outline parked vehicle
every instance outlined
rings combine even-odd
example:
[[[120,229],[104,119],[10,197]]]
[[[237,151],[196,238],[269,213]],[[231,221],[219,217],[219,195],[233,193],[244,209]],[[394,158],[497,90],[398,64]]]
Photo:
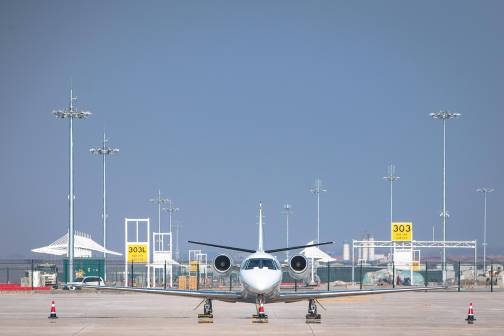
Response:
[[[64,285],[63,289],[70,290],[81,289],[83,285],[102,286],[106,285],[105,284],[104,280],[100,277],[96,276],[88,276],[84,277],[81,277],[74,279],[75,280]]]

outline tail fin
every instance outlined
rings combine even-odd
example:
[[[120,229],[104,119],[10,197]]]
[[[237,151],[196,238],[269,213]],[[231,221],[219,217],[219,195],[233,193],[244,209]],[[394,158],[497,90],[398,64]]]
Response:
[[[260,252],[264,252],[263,243],[263,215],[262,202],[260,202],[259,205],[259,232],[258,243],[258,247],[257,251]]]

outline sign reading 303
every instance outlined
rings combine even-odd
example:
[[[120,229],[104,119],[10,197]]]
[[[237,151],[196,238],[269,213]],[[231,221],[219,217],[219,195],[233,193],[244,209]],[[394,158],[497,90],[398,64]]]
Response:
[[[410,222],[393,222],[391,228],[391,240],[394,241],[410,241],[412,240],[413,228],[413,224]]]
[[[133,262],[146,263],[148,260],[148,244],[146,243],[129,243],[128,246],[128,262]]]

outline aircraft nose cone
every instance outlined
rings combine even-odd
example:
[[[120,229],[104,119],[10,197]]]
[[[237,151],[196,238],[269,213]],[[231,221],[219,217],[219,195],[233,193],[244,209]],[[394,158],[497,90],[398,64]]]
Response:
[[[271,284],[267,282],[264,281],[254,284],[255,289],[259,292],[262,292],[270,288],[272,284]]]

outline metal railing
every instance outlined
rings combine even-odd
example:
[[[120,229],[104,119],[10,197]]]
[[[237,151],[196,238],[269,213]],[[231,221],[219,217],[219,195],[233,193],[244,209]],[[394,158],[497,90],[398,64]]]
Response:
[[[320,263],[316,273],[316,286],[308,286],[306,282],[291,278],[288,272],[284,272],[282,286],[284,290],[300,290],[305,289],[332,290],[351,288],[388,288],[414,286],[443,286],[442,263],[435,261],[428,261],[414,266],[389,264],[367,264],[362,262],[355,266],[352,279],[352,266],[335,263]],[[0,259],[0,284],[19,284],[25,287],[60,286],[66,282],[66,263],[64,259],[20,259],[12,260]],[[449,261],[446,266],[447,278],[446,285],[459,291],[504,291],[504,263],[488,259],[484,270],[482,262]],[[173,265],[173,286],[188,289],[206,289],[235,290],[240,288],[239,276],[235,272],[221,276],[213,272],[210,267],[201,270],[199,266],[194,270],[188,265]],[[75,277],[94,275],[105,277],[103,271],[107,271],[107,285],[125,286],[125,265],[123,260],[86,259],[86,263],[75,260]],[[146,287],[148,283],[147,278],[147,265],[143,263],[128,263],[127,285],[135,287]],[[166,267],[160,271],[165,273],[163,278],[160,274],[150,275],[158,278],[153,286],[169,288]],[[57,283],[52,283],[55,278]]]

